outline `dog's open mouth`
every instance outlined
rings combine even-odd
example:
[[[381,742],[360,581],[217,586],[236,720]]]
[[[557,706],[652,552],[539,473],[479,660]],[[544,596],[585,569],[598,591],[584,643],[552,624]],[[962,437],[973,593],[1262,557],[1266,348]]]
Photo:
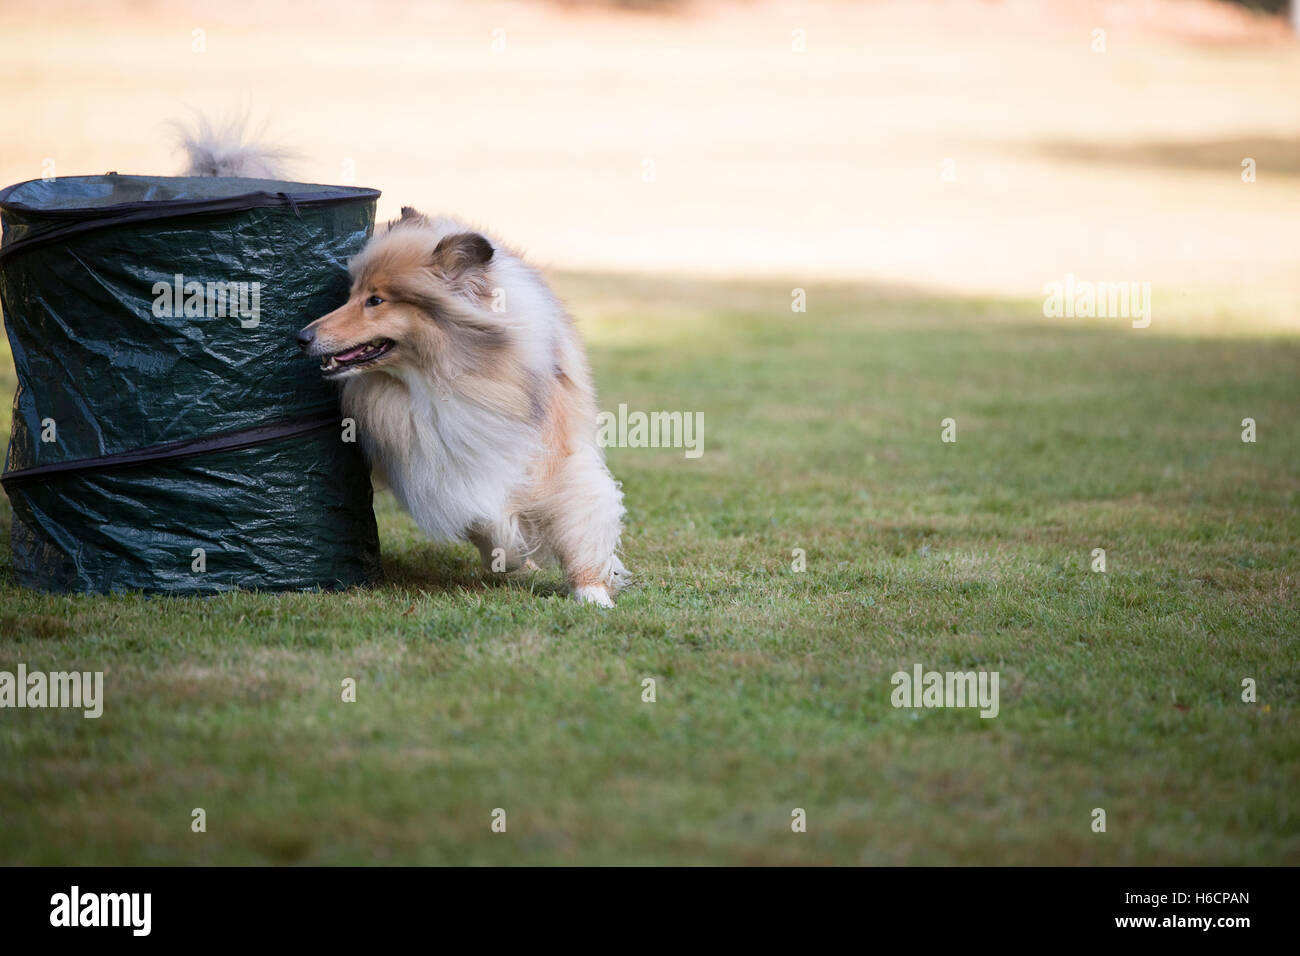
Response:
[[[321,371],[327,376],[338,374],[349,369],[355,369],[372,364],[392,349],[394,344],[391,340],[377,339],[323,358],[321,364]]]

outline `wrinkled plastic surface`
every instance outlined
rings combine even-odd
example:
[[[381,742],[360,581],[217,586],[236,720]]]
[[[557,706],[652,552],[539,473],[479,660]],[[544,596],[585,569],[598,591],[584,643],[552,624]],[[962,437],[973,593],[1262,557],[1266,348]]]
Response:
[[[31,245],[0,261],[0,300],[19,378],[6,471],[104,456],[296,419],[338,415],[337,392],[295,345],[295,331],[347,299],[346,260],[362,248],[373,229],[374,191],[250,180],[104,176],[30,183],[8,190],[3,211],[4,245],[123,207],[138,211],[149,203],[288,193],[296,204],[213,213],[177,214],[99,228]],[[340,428],[327,428],[249,448],[48,479],[7,488],[14,514],[13,541],[15,574],[21,584],[52,591],[210,592],[231,589],[333,589],[374,582],[379,575],[379,550],[367,467],[356,443],[343,442]],[[156,283],[174,284],[179,273],[185,282],[240,283],[259,283],[257,322],[235,315],[155,315]],[[43,421],[54,421],[56,442],[42,442]],[[195,549],[202,549],[206,570],[194,571]]]

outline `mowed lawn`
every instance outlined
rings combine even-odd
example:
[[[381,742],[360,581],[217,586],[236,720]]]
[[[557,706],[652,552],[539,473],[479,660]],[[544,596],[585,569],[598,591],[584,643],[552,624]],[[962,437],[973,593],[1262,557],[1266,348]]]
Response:
[[[626,561],[640,582],[609,612],[564,600],[554,569],[515,585],[485,584],[470,546],[427,542],[385,492],[378,501],[387,583],[376,591],[173,599],[40,596],[13,586],[6,530],[0,578],[0,668],[105,670],[104,716],[94,721],[68,711],[0,710],[0,863],[751,864],[1294,864],[1300,861],[1300,611],[1297,607],[1300,471],[1300,341],[1233,330],[1232,302],[1215,336],[1172,335],[1159,312],[1145,331],[1120,320],[1046,320],[1039,302],[969,301],[904,290],[809,286],[807,313],[791,313],[790,282],[719,283],[566,275],[557,282],[587,329],[604,408],[704,412],[704,455],[691,461],[678,449],[612,449],[610,459],[627,495]],[[920,662],[927,670],[998,670],[1001,712],[894,709],[890,675]],[[1258,442],[1240,441],[1244,417],[1257,421]],[[956,420],[957,442],[940,441],[942,419]],[[1243,678],[1257,682],[1257,703],[1241,701]],[[1105,548],[1107,572],[1091,571],[1093,548]],[[357,702],[341,701],[343,679],[356,679]],[[807,832],[791,832],[793,809],[806,810]],[[206,833],[191,832],[193,809],[206,810]],[[1106,810],[1106,833],[1092,832],[1093,808]],[[506,810],[506,833],[492,832],[493,809]],[[657,701],[642,702],[644,679],[657,681]],[[806,552],[806,571],[792,570],[794,548]]]

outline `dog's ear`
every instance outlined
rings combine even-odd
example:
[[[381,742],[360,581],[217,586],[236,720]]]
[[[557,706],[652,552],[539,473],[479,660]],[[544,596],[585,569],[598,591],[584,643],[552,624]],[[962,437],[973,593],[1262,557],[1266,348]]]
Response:
[[[494,248],[482,234],[466,232],[447,236],[438,243],[432,254],[432,265],[449,283],[460,285],[477,294],[482,294],[481,284],[485,277],[484,268],[493,258]]]
[[[401,209],[400,217],[389,221],[388,226],[390,230],[401,227],[410,226],[419,226],[427,224],[427,217],[412,207],[404,206]]]

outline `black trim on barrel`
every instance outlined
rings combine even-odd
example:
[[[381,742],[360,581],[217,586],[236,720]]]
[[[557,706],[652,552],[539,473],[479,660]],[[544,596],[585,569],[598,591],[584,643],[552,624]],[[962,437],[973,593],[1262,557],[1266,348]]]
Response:
[[[7,472],[0,476],[0,482],[7,489],[47,479],[58,479],[88,472],[100,472],[133,467],[160,461],[169,461],[222,451],[237,450],[295,437],[340,424],[341,420],[337,414],[321,417],[291,420],[225,433],[217,436],[168,442],[128,452],[38,466]]]
[[[293,194],[285,192],[272,193],[260,191],[213,199],[137,201],[99,207],[87,207],[52,210],[35,208],[22,203],[8,201],[7,197],[17,186],[0,191],[0,209],[22,212],[43,218],[73,220],[65,224],[51,226],[0,247],[0,261],[32,248],[92,230],[179,216],[220,214],[260,208],[288,208],[298,217],[300,207],[376,200],[381,194],[379,190],[357,187],[344,190]]]

